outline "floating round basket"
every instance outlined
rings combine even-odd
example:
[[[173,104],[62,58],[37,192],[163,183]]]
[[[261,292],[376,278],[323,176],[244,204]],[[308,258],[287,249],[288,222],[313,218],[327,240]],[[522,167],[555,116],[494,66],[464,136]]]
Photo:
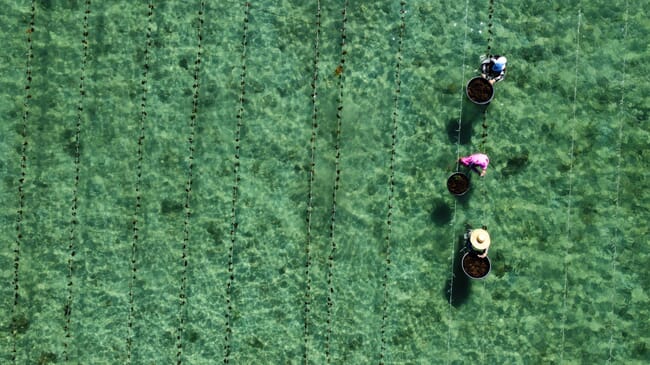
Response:
[[[482,258],[478,257],[477,253],[471,252],[466,252],[462,258],[462,267],[463,271],[469,278],[474,279],[482,279],[486,277],[489,273],[491,269],[491,263],[488,257]]]
[[[465,173],[461,172],[456,172],[450,175],[447,181],[447,187],[450,193],[455,194],[453,195],[459,196],[463,195],[469,190],[470,186],[470,179]]]
[[[469,100],[476,104],[482,105],[490,103],[494,95],[494,89],[492,84],[486,79],[482,77],[473,77],[468,83],[466,89],[466,93]]]

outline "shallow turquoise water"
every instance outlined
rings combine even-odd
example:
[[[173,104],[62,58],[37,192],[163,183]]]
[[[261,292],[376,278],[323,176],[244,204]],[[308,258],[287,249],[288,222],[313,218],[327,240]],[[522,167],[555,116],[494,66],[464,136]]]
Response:
[[[513,1],[438,3],[419,1],[398,2],[340,2],[315,3],[267,0],[249,3],[227,1],[204,3],[198,87],[195,83],[199,2],[156,2],[150,19],[146,2],[107,1],[89,3],[87,56],[83,52],[85,2],[35,2],[34,31],[30,32],[30,2],[4,1],[0,24],[5,51],[0,62],[2,199],[1,276],[2,360],[18,363],[221,363],[372,363],[409,364],[570,364],[597,363],[642,364],[650,361],[648,244],[648,122],[648,5],[642,1],[527,2]],[[491,50],[509,57],[508,72],[485,116],[464,98],[463,86],[475,73],[487,49],[490,7],[493,15]],[[488,225],[492,238],[492,272],[486,280],[470,282],[459,272],[450,283],[458,260],[457,245],[466,225]],[[481,149],[491,156],[487,177],[474,179],[469,195],[457,200],[445,190],[446,177],[455,169],[455,158]]]

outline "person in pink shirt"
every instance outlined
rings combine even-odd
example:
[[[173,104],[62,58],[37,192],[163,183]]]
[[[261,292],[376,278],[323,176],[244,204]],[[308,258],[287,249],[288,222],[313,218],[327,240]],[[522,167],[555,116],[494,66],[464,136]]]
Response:
[[[459,160],[460,163],[471,168],[482,176],[484,176],[489,163],[489,159],[487,155],[480,153],[476,153],[469,156],[461,157]],[[481,169],[481,171],[477,171],[477,167]]]

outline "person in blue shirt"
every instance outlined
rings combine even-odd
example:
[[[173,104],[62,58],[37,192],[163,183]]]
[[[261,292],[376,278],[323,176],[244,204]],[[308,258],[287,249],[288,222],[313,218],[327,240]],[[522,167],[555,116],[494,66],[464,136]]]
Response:
[[[481,64],[481,76],[486,79],[492,84],[496,82],[501,81],[505,76],[507,63],[507,59],[503,56],[495,55],[496,56],[491,56],[484,60]]]

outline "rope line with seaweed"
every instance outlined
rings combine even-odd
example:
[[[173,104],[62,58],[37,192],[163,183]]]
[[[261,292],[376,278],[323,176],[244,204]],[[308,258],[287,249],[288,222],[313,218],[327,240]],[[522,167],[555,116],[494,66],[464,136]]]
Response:
[[[495,36],[493,28],[494,20],[494,0],[489,0],[488,14],[486,50],[485,57],[492,57],[492,44]],[[491,205],[488,202],[488,192],[485,179],[481,179],[479,185],[479,190],[482,202],[480,212],[481,210],[481,221],[484,226],[487,222],[487,211]],[[484,154],[488,155],[487,143],[488,131],[488,106],[483,110],[482,117],[482,127],[480,147],[480,152]],[[487,336],[481,336],[480,339],[482,348],[488,348],[487,343]],[[485,351],[481,351],[479,354],[481,363],[485,363]],[[485,317],[486,313],[486,309],[483,305],[481,309],[481,316]],[[484,289],[488,284],[486,281],[482,282]],[[486,325],[484,321],[482,325]]]
[[[32,60],[34,56],[32,39],[32,35],[35,30],[35,23],[36,7],[35,0],[32,0],[30,10],[29,27],[27,31],[27,54],[25,76],[25,93],[23,103],[22,121],[20,134],[22,139],[20,150],[20,177],[18,181],[18,205],[16,223],[16,238],[13,252],[14,256],[14,268],[12,284],[13,284],[13,301],[11,311],[11,360],[15,365],[17,358],[18,310],[20,296],[19,292],[20,288],[20,260],[25,202],[24,188],[27,174],[27,162],[28,128],[30,101],[32,97],[31,93],[32,73]]]
[[[308,194],[306,216],[307,234],[305,246],[305,253],[306,257],[305,268],[305,285],[304,312],[304,327],[303,331],[304,341],[303,364],[307,365],[309,362],[309,331],[310,307],[312,298],[311,289],[311,264],[312,258],[311,254],[312,232],[312,222],[311,222],[313,206],[313,188],[315,176],[315,163],[316,141],[318,129],[318,116],[317,97],[319,74],[320,44],[321,24],[321,11],[320,0],[317,0],[316,27],[315,44],[314,42],[313,76],[311,84],[312,92],[311,96],[312,108],[312,126],[310,142],[310,161],[308,187]]]
[[[202,44],[202,31],[204,19],[205,2],[201,0],[197,18],[197,38],[198,42],[196,58],[194,63],[193,78],[193,90],[192,107],[189,126],[190,130],[188,141],[188,149],[189,151],[187,173],[187,179],[185,189],[185,201],[184,205],[185,215],[183,225],[182,264],[181,278],[179,300],[179,321],[176,338],[176,345],[177,349],[176,358],[177,365],[183,364],[183,334],[185,330],[187,295],[187,269],[189,264],[188,259],[188,248],[190,241],[191,200],[193,181],[194,158],[195,148],[194,142],[196,130],[200,82],[199,78],[201,69],[201,59],[203,51]]]
[[[571,128],[571,143],[569,153],[568,187],[567,210],[567,219],[566,223],[567,241],[565,249],[564,268],[563,298],[561,328],[560,359],[560,365],[563,361],[565,343],[565,329],[567,317],[568,272],[568,267],[569,245],[571,229],[571,219],[572,197],[573,170],[575,155],[574,156],[575,140],[575,128]],[[579,9],[578,16],[576,38],[575,74],[573,104],[573,113],[572,118],[575,126],[577,121],[577,96],[578,74],[580,47],[581,8]]]
[[[488,17],[487,30],[488,36],[487,40],[486,57],[491,57],[492,43],[494,36],[493,26],[494,18],[494,0],[489,0]],[[482,112],[482,125],[481,139],[479,151],[484,154],[488,155],[487,143],[488,131],[488,106]],[[481,209],[481,221],[484,225],[486,221],[487,209],[489,205],[487,202],[487,193],[486,182],[482,178],[479,185],[480,195],[482,200]],[[481,338],[485,341],[485,336]],[[485,354],[481,351],[481,355]]]
[[[131,276],[129,280],[129,309],[127,321],[127,337],[126,342],[127,360],[127,364],[131,364],[132,358],[132,352],[134,316],[135,311],[134,288],[135,282],[137,278],[137,263],[136,258],[139,239],[139,232],[140,228],[139,224],[140,212],[142,201],[142,181],[143,143],[145,136],[145,128],[147,117],[148,72],[150,59],[149,54],[152,43],[151,35],[152,31],[153,12],[154,6],[152,0],[150,0],[148,4],[146,39],[145,41],[143,70],[141,84],[141,97],[139,127],[139,133],[137,141],[137,164],[136,162],[135,203],[132,224],[132,239],[130,263],[131,265]]]
[[[493,30],[493,26],[494,4],[494,0],[489,0],[488,17],[488,30],[487,47],[485,55],[488,57],[491,55],[491,51],[492,47],[491,46],[493,39],[494,35]]]
[[[242,46],[241,63],[240,85],[239,108],[236,117],[237,120],[235,134],[235,152],[233,166],[233,173],[234,177],[232,193],[232,199],[230,233],[231,242],[228,255],[228,276],[226,284],[226,304],[224,348],[224,364],[229,363],[231,352],[232,322],[233,313],[232,300],[232,287],[235,279],[234,272],[234,250],[236,242],[238,225],[237,218],[237,207],[239,191],[240,149],[240,140],[243,123],[246,85],[246,55],[248,38],[248,26],[250,11],[250,2],[245,2],[244,7],[243,32],[241,46]]]
[[[627,60],[627,54],[624,52],[621,71],[622,75],[621,82],[621,97],[619,102],[618,123],[618,134],[616,151],[617,159],[615,190],[614,202],[615,202],[613,217],[611,221],[616,222],[619,216],[620,202],[621,168],[622,164],[622,148],[624,119],[623,115],[625,110],[625,88]],[[618,227],[614,227],[611,238],[610,248],[612,252],[610,271],[612,274],[610,318],[613,321],[615,314],[615,303],[617,284],[616,286],[617,252],[618,248],[617,243],[620,237]],[[611,364],[614,358],[614,337],[615,331],[613,323],[610,323],[610,337],[608,343],[608,355],[607,364]],[[628,15],[629,17],[628,1],[625,2],[624,24],[622,44],[626,44],[628,32]]]
[[[494,0],[489,0],[488,17],[487,31],[488,35],[487,42],[487,47],[485,57],[491,57],[492,43],[494,36],[493,26],[494,6]],[[481,143],[480,152],[487,154],[486,147],[485,148],[488,133],[487,116],[487,112],[488,108],[485,108],[483,112]]]
[[[333,278],[334,276],[334,265],[337,246],[335,238],[335,231],[337,200],[337,193],[339,189],[341,173],[340,168],[341,144],[341,136],[343,101],[344,81],[344,66],[347,52],[346,47],[346,31],[348,0],[346,0],[342,12],[341,41],[340,45],[341,51],[341,56],[339,64],[337,68],[338,72],[338,88],[339,92],[338,99],[338,103],[336,115],[335,176],[332,195],[332,205],[330,219],[330,230],[329,235],[331,251],[328,257],[327,286],[328,284],[327,303],[327,319],[326,340],[325,347],[327,364],[331,364],[331,352],[332,320],[334,301],[333,302],[334,288]]]
[[[391,268],[391,246],[393,205],[395,186],[394,182],[398,123],[400,110],[399,105],[401,90],[401,73],[403,40],[405,31],[405,8],[406,2],[403,0],[400,3],[400,24],[398,40],[397,55],[395,75],[395,84],[394,105],[392,119],[391,145],[388,183],[387,216],[386,220],[387,230],[385,238],[385,270],[382,281],[383,292],[382,317],[380,332],[381,340],[379,365],[385,364],[385,360],[387,347],[386,330],[388,321],[389,287],[389,276]]]
[[[456,252],[456,235],[454,234],[451,244],[451,264],[450,273],[451,271],[449,288],[448,313],[449,318],[448,323],[447,346],[447,363],[449,363],[451,348],[452,329],[453,319],[453,293],[455,256]],[[462,62],[461,83],[464,83],[465,78],[466,58],[466,49],[468,30],[468,22],[469,0],[466,0],[464,19],[465,17],[464,28],[465,28],[462,46]],[[463,103],[465,96],[461,91],[459,103],[459,115],[456,140],[456,171],[459,170],[461,130],[463,109]],[[455,198],[452,218],[450,222],[450,226],[454,226],[456,220],[457,210],[457,201]]]
[[[86,96],[85,84],[86,70],[89,52],[88,37],[90,6],[90,0],[85,1],[86,7],[84,11],[83,24],[83,35],[82,44],[83,48],[79,93],[80,96],[77,109],[77,116],[75,132],[74,153],[74,161],[75,173],[73,185],[70,226],[69,235],[69,245],[68,249],[69,255],[68,261],[67,290],[67,296],[66,303],[64,307],[65,321],[64,330],[65,334],[63,355],[66,362],[69,361],[69,341],[71,337],[70,325],[72,312],[73,298],[74,262],[76,253],[75,248],[75,244],[77,240],[78,210],[78,194],[79,188],[81,159],[80,152],[80,139],[82,123],[83,106]]]

